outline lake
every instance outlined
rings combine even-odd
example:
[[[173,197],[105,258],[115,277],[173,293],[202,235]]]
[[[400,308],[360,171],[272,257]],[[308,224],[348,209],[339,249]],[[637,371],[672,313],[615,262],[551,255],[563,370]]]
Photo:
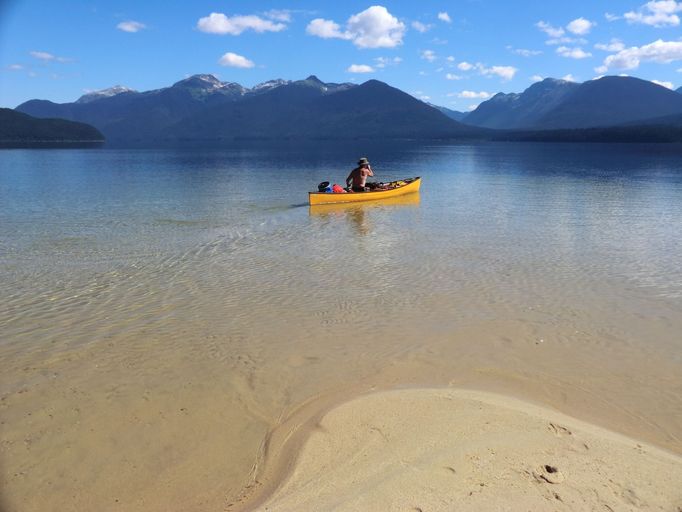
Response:
[[[280,424],[295,425],[346,399],[371,390],[428,385],[489,390],[519,396],[682,454],[682,146],[638,145],[495,143],[452,145],[405,143],[380,144],[367,141],[237,148],[0,150],[0,331],[2,459],[0,482],[8,510],[222,510],[257,488],[260,468],[278,455],[267,434]],[[342,182],[360,156],[368,157],[379,181],[422,175],[422,193],[397,202],[308,208],[306,192],[322,181]]]

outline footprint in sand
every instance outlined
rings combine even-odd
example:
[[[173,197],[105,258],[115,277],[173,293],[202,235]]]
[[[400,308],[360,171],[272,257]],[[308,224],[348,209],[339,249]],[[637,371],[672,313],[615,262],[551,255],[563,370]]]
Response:
[[[572,435],[572,432],[568,429],[567,428],[557,424],[549,422],[548,429],[552,432],[558,437],[562,437],[566,435]]]
[[[564,482],[565,478],[563,474],[559,471],[557,467],[549,465],[543,465],[537,471],[533,471],[533,475],[536,480],[541,483],[559,484]]]

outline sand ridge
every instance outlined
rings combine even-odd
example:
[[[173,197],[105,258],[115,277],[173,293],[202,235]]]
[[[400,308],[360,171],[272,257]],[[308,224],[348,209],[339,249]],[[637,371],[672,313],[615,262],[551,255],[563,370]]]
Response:
[[[323,510],[348,511],[377,510],[400,511],[477,510],[682,510],[682,457],[540,406],[505,396],[479,391],[431,388],[384,391],[362,396],[334,408],[318,419],[287,473],[280,475],[283,483],[269,498],[252,509],[266,511]]]

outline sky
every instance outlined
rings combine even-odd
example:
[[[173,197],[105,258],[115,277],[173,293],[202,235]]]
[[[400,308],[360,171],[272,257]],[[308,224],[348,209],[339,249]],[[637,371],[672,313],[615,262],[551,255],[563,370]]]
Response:
[[[428,102],[466,112],[498,92],[520,92],[541,78],[552,77],[582,82],[599,76],[624,74],[654,81],[672,89],[682,86],[682,0],[580,0],[510,1],[506,0],[334,1],[280,0],[266,1],[195,1],[0,0],[0,106],[13,108],[34,97],[61,103],[73,101],[90,91],[121,85],[141,91],[165,87],[193,74],[206,73],[250,87],[274,78],[301,79],[313,74],[326,82],[362,82],[376,78]]]

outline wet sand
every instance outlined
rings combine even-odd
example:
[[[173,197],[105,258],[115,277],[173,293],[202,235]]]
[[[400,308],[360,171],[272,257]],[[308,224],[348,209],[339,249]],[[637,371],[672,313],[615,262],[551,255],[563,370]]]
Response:
[[[369,394],[350,401],[330,411],[309,428],[308,438],[297,450],[296,462],[287,475],[278,475],[283,482],[272,495],[262,500],[254,509],[275,512],[310,510],[360,511],[535,510],[575,511],[580,510],[678,510],[682,503],[682,458],[649,445],[544,408],[504,396],[474,391],[439,389],[412,389]]]
[[[2,486],[7,510],[36,511],[51,507],[76,510],[193,511],[233,509],[255,497],[268,466],[285,464],[274,473],[273,484],[289,472],[294,453],[276,438],[287,424],[305,436],[307,424],[338,405],[366,393],[406,386],[447,386],[486,390],[526,399],[656,446],[681,454],[682,411],[681,364],[675,348],[682,318],[666,300],[632,301],[602,307],[581,289],[584,306],[565,288],[562,298],[573,306],[560,315],[551,315],[536,304],[481,304],[481,295],[460,288],[461,299],[439,296],[425,301],[417,316],[407,314],[353,329],[346,323],[348,313],[343,301],[321,315],[297,313],[284,307],[265,324],[257,318],[264,312],[244,310],[238,324],[255,326],[250,335],[234,330],[235,317],[225,318],[221,304],[177,307],[172,315],[139,325],[121,324],[118,329],[74,327],[67,322],[62,331],[92,336],[92,342],[73,346],[58,341],[47,351],[4,350],[2,416]],[[41,330],[34,324],[25,336],[60,331],[51,319]],[[448,311],[468,312],[480,308],[478,314],[448,321]],[[640,315],[612,313],[634,305]],[[656,344],[637,343],[637,339],[656,339]],[[366,309],[380,309],[382,305],[365,303]]]

